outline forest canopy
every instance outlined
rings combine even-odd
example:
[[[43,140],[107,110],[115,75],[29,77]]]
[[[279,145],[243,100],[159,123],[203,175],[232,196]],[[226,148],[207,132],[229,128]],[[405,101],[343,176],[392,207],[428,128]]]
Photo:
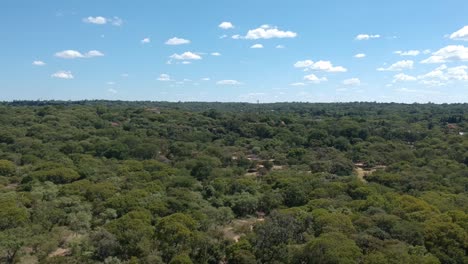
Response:
[[[262,104],[232,103],[190,103],[94,101],[17,101],[0,103],[0,263],[231,263],[432,263],[454,264],[468,263],[468,104],[453,104],[338,103],[332,104],[288,103]]]

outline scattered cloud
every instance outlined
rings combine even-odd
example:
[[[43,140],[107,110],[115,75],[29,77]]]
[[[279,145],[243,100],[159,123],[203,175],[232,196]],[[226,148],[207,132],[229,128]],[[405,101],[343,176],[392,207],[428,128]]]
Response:
[[[118,93],[118,91],[112,88],[110,88],[106,90],[109,91],[107,92],[114,94]]]
[[[462,45],[449,45],[443,48],[442,48],[435,52],[428,58],[420,62],[423,63],[444,63],[458,61],[468,61],[468,47],[466,47]]]
[[[401,73],[394,75],[394,78],[393,83],[398,82],[399,82],[416,81],[417,79],[416,77],[404,74],[405,73]]]
[[[352,86],[359,86],[361,83],[360,79],[356,78],[352,78],[344,80],[343,81],[342,83],[345,85]]]
[[[181,63],[185,65],[190,64],[193,62],[187,61],[182,61]]]
[[[108,22],[106,18],[101,16],[98,16],[94,17],[90,16],[86,18],[83,18],[83,22],[88,23],[102,25],[107,23]]]
[[[109,81],[105,83],[108,85],[115,85],[115,82],[113,81]]]
[[[159,81],[171,81],[171,79],[170,75],[166,74],[160,74],[160,76],[156,79]]]
[[[228,35],[224,34],[220,36],[219,35],[219,39],[224,39],[228,37]]]
[[[239,39],[244,38],[238,34],[234,35],[230,38],[235,39]]]
[[[151,39],[147,37],[147,38],[142,39],[141,42],[142,44],[146,44],[151,42]]]
[[[306,84],[302,82],[294,82],[296,83],[291,83],[290,86],[305,86]]]
[[[47,64],[45,62],[38,60],[35,61],[34,62],[33,60],[32,65],[39,66],[44,66]]]
[[[280,30],[276,27],[275,27],[268,25],[262,25],[261,27],[254,29],[248,31],[245,37],[240,37],[239,35],[235,35],[232,37],[236,36],[236,38],[243,38],[251,40],[261,39],[282,38],[295,38],[297,35],[297,33],[290,31],[284,31]]]
[[[233,29],[234,27],[234,25],[230,22],[223,22],[217,26],[220,28],[223,29],[227,30],[225,29]]]
[[[128,73],[124,73],[120,75],[122,76],[121,77],[125,78],[129,77],[129,74]]]
[[[311,74],[304,76],[304,80],[306,80],[313,83],[318,83],[322,82],[327,81],[327,78],[325,77],[319,78],[314,74]]]
[[[105,55],[102,52],[95,50],[88,51],[87,53],[83,54],[81,52],[74,50],[66,50],[59,52],[55,53],[55,56],[60,58],[67,59],[86,58],[99,57]]]
[[[255,49],[262,49],[263,47],[263,45],[261,44],[255,44],[250,47],[250,48]]]
[[[333,66],[333,64],[329,61],[325,61],[321,60],[316,62],[314,62],[311,60],[305,60],[303,61],[299,61],[294,64],[294,67],[299,68],[306,68],[312,70],[316,70],[328,72],[345,72],[348,70],[347,69],[341,66]]]
[[[105,55],[101,52],[97,50],[90,50],[92,51],[88,51],[85,55],[84,54],[85,58],[100,57],[104,56]]]
[[[221,53],[217,52],[212,52],[211,55],[214,56],[221,56]]]
[[[421,52],[418,50],[410,50],[406,51],[395,51],[394,53],[399,55],[402,56],[418,56]]]
[[[468,41],[468,25],[467,25],[455,32],[450,35],[450,39],[455,40],[461,40]]]
[[[282,49],[287,48],[283,45],[278,45],[274,48],[278,49]]]
[[[414,61],[410,60],[403,60],[395,63],[386,68],[383,68],[383,67],[376,69],[379,71],[401,71],[405,69],[412,69],[414,65]]]
[[[236,80],[221,80],[216,83],[218,85],[241,85],[242,83]]]
[[[199,60],[203,58],[199,55],[188,51],[181,54],[174,54],[169,57],[178,60]]]
[[[186,39],[174,37],[170,39],[165,42],[166,45],[179,45],[188,44],[192,41]]]
[[[425,80],[451,81],[468,81],[468,66],[465,65],[453,67],[449,67],[444,64],[443,64],[430,72],[423,75],[418,76],[418,79]]]
[[[205,77],[200,79],[203,81],[208,81],[212,80],[208,77]]]
[[[65,71],[61,70],[63,71],[58,71],[52,74],[51,76],[52,78],[67,79],[74,79],[74,77],[71,72],[72,71]]]
[[[356,40],[363,40],[376,39],[382,37],[378,34],[373,35],[365,34],[360,34],[355,37]]]
[[[123,20],[120,18],[119,17],[107,18],[100,16],[92,17],[94,16],[88,16],[90,17],[83,18],[83,22],[91,24],[101,25],[110,24],[116,26],[120,26],[123,24]]]
[[[354,58],[362,58],[366,57],[366,54],[362,53],[357,53],[359,54],[354,55]]]

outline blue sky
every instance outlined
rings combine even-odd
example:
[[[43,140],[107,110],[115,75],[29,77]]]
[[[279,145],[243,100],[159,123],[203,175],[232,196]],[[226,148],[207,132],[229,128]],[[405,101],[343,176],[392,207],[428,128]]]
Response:
[[[29,99],[62,99],[67,100],[102,99],[173,101],[222,101],[267,102],[290,101],[331,102],[362,101],[397,102],[468,102],[468,0],[424,1],[298,1],[196,0],[138,1],[103,1],[71,0],[65,1],[3,0],[0,4],[0,31],[2,38],[0,45],[0,100]]]

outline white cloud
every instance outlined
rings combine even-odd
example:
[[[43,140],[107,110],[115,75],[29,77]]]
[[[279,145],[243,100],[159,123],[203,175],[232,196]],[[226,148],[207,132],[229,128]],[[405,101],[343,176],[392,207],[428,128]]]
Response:
[[[72,50],[65,50],[60,52],[55,53],[55,56],[60,58],[69,59],[82,58],[85,56],[78,51]]]
[[[108,22],[106,18],[101,16],[98,16],[94,17],[90,16],[86,18],[83,18],[83,22],[88,23],[102,25],[107,23]]]
[[[402,56],[418,56],[421,52],[418,50],[410,50],[406,51],[395,51],[394,53],[399,55]]]
[[[147,38],[142,39],[141,42],[142,44],[146,44],[151,42],[151,39],[147,37]]]
[[[221,56],[221,53],[217,52],[212,52],[211,55],[214,56]]]
[[[107,92],[114,94],[116,94],[118,91],[112,88],[110,88],[106,90],[109,91]]]
[[[253,45],[249,48],[255,49],[259,49],[263,48],[263,45],[261,44],[255,44]]]
[[[220,28],[225,29],[230,29],[234,28],[234,25],[230,22],[223,22],[217,26]]]
[[[295,38],[297,35],[297,33],[290,31],[284,31],[280,30],[276,27],[273,27],[269,25],[263,25],[260,27],[255,29],[249,30],[245,37],[245,39],[261,39],[282,38]]]
[[[97,17],[88,16],[90,17],[83,18],[83,22],[87,23],[100,25],[104,25],[109,23],[115,26],[120,26],[123,24],[123,20],[120,18],[119,17],[107,18],[100,16],[95,16]]]
[[[117,26],[121,26],[123,24],[123,20],[121,18],[117,17],[113,17],[112,19],[108,19],[111,23],[112,25]]]
[[[176,45],[189,44],[190,42],[191,41],[186,39],[174,37],[170,39],[165,42],[166,45]]]
[[[355,37],[356,40],[366,40],[379,38],[382,37],[378,34],[373,35],[365,34],[360,34]]]
[[[468,61],[468,47],[466,47],[462,45],[449,45],[443,48],[442,48],[435,52],[428,58],[420,62],[423,63],[444,63],[458,61]]]
[[[416,81],[417,79],[416,77],[404,74],[405,73],[401,73],[394,75],[394,79],[393,82],[396,83],[394,82],[405,81],[403,82],[410,81]]]
[[[235,39],[242,39],[243,37],[238,34],[234,35],[230,38]]]
[[[410,60],[403,60],[395,63],[386,68],[383,68],[383,67],[376,69],[379,71],[401,71],[405,69],[412,69],[414,64],[414,61]]]
[[[54,73],[50,76],[54,78],[65,79],[73,79],[74,77],[71,72],[72,71],[58,71]]]
[[[423,75],[418,76],[418,79],[425,80],[451,81],[468,81],[468,66],[463,65],[461,66],[452,67],[448,67],[444,64],[443,64],[430,72]]]
[[[191,52],[185,52],[181,54],[174,54],[169,57],[178,60],[199,60],[203,58],[199,55]]]
[[[200,79],[203,81],[210,81],[211,79],[207,77],[205,77]]]
[[[35,61],[34,62],[33,60],[32,65],[39,66],[44,66],[47,64],[45,62],[38,60]]]
[[[319,78],[314,74],[311,74],[304,76],[304,80],[306,80],[313,83],[318,83],[322,82],[327,81],[327,78],[325,77]]]
[[[181,63],[185,65],[190,64],[193,62],[187,61],[182,61]]]
[[[299,68],[305,68],[313,70],[318,70],[328,72],[345,72],[348,70],[347,69],[341,66],[333,66],[333,65],[330,61],[326,61],[320,60],[321,61],[314,62],[311,60],[305,60],[303,61],[299,61],[294,64],[294,67]]]
[[[105,83],[108,85],[115,85],[115,82],[113,81],[109,81]]]
[[[228,37],[228,35],[224,34],[225,35],[221,35],[219,38],[219,39],[223,39]]]
[[[241,85],[242,83],[236,80],[221,80],[216,83],[218,85]]]
[[[290,86],[305,86],[306,84],[302,82],[294,82],[296,83],[291,83]]]
[[[171,79],[170,75],[166,74],[160,74],[160,75],[157,79],[157,80],[162,81],[171,81]]]
[[[352,86],[359,86],[361,83],[360,79],[356,78],[352,78],[344,80],[343,81],[342,83],[345,85]]]
[[[314,62],[311,60],[306,60],[302,61],[297,61],[294,65],[294,67],[299,68],[305,68],[310,66],[313,65]]]
[[[129,74],[128,73],[124,73],[120,75],[122,76],[121,77],[125,78],[129,77]]]
[[[87,53],[83,54],[81,52],[74,50],[66,50],[59,52],[55,53],[55,56],[60,58],[67,59],[86,58],[99,57],[105,55],[102,52],[95,50],[88,51]]]
[[[280,49],[284,49],[286,47],[283,45],[278,45],[274,48]]]
[[[461,40],[468,41],[468,25],[467,25],[455,32],[450,35],[450,39],[457,40]]]
[[[422,53],[425,54],[430,54],[431,52],[431,50],[429,49],[425,49],[425,51],[424,49]]]
[[[101,52],[97,50],[90,50],[92,51],[88,51],[84,56],[87,58],[97,57],[101,57],[105,55]]]
[[[362,53],[360,53],[355,55],[354,54],[354,58],[362,58],[366,57],[366,54]]]

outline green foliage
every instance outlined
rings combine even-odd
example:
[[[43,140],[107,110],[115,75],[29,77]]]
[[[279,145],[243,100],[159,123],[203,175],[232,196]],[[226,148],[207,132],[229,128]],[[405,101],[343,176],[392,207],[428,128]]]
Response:
[[[24,102],[0,103],[0,263],[139,263],[354,263],[451,263],[467,263],[468,196],[466,190],[468,183],[468,138],[458,133],[468,131],[468,108],[466,104],[378,104],[374,103],[320,104],[288,103],[253,105],[241,103],[195,103],[81,101],[77,102]]]

